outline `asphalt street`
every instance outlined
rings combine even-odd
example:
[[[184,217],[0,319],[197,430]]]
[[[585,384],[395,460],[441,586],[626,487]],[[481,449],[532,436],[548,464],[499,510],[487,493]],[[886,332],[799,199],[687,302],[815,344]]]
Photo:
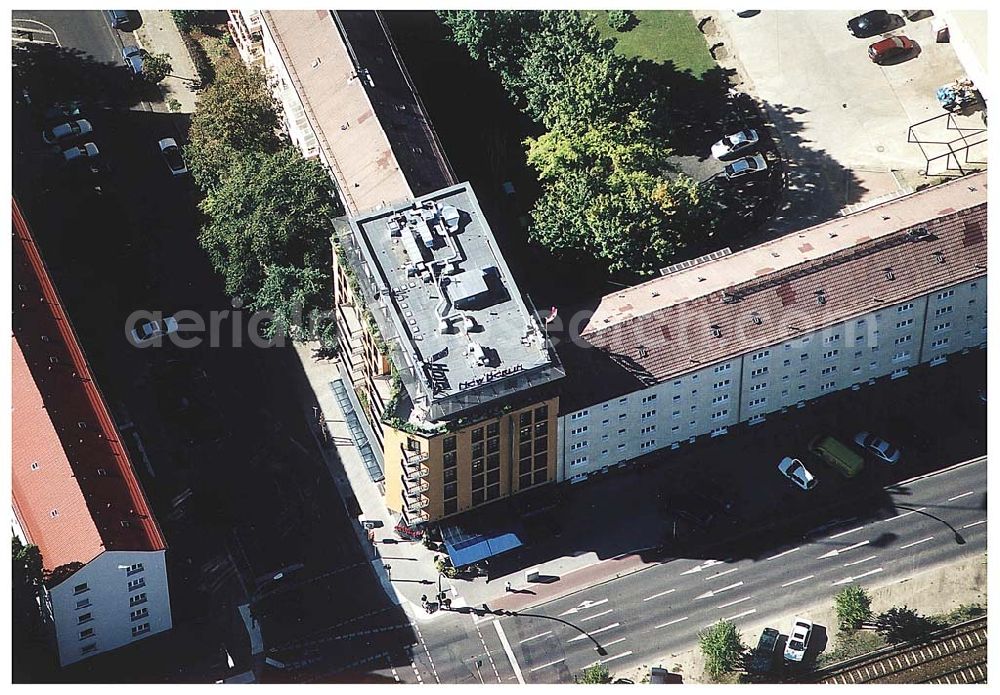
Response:
[[[657,664],[657,659],[695,646],[698,632],[719,619],[733,619],[738,627],[765,619],[785,635],[793,615],[809,606],[829,601],[840,587],[852,583],[872,587],[903,580],[937,565],[986,551],[986,463],[985,459],[886,490],[896,505],[895,515],[861,524],[849,518],[812,532],[798,544],[775,548],[765,556],[732,561],[723,555],[715,559],[673,561],[594,587],[510,617],[476,618],[481,632],[494,632],[497,620],[512,649],[492,656],[518,668],[527,682],[568,683],[585,667],[600,661],[613,672],[645,664]],[[820,638],[814,642],[807,663],[824,644]],[[824,626],[833,633],[837,626]]]

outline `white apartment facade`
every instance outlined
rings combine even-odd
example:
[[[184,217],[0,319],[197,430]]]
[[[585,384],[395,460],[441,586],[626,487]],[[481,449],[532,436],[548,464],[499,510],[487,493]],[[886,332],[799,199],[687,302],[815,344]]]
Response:
[[[560,413],[557,480],[578,480],[660,450],[695,442],[697,437],[725,435],[733,425],[763,423],[769,414],[791,408],[846,388],[858,389],[882,377],[899,378],[917,364],[940,365],[952,354],[986,346],[987,294],[985,259],[985,202],[970,215],[940,228],[936,241],[905,242],[882,253],[876,252],[798,277],[763,291],[779,293],[800,283],[810,283],[808,294],[799,289],[796,301],[813,306],[798,309],[793,302],[754,307],[752,295],[730,306],[686,293],[673,320],[657,318],[656,306],[639,315],[638,293],[614,298],[611,304],[628,306],[632,321],[660,322],[655,328],[675,337],[704,329],[706,342],[691,349],[691,359],[647,376],[647,382],[627,393],[612,392],[608,398]],[[641,336],[656,332],[638,327],[631,342],[618,335],[602,342],[602,323],[615,315],[599,308],[591,322],[598,329],[582,336],[599,349],[611,344],[614,352],[649,358],[661,346],[644,343]],[[868,284],[849,290],[842,281],[823,277],[830,273],[874,273],[887,295],[900,282],[901,301],[873,301]],[[737,254],[686,270],[696,284],[712,283],[714,270],[730,277],[718,287],[733,286],[732,275],[741,262]],[[901,256],[926,256],[926,263],[938,274],[949,263],[959,270],[959,246],[965,263],[974,256],[982,263],[960,268],[967,279],[942,285],[915,261],[905,267]],[[795,325],[781,326],[785,339],[756,341],[749,330],[771,323],[814,325],[813,330],[800,330]],[[731,342],[743,351],[717,359],[710,358],[723,334],[734,335]],[[645,296],[668,295],[666,285],[676,279],[669,275],[650,282]],[[790,254],[779,242],[760,255],[770,262]],[[824,263],[825,254],[816,255],[805,264],[791,264],[775,270],[774,274],[793,272],[802,265]],[[861,220],[860,244],[875,244],[866,220]],[[857,311],[832,305],[844,293],[859,294],[849,302]],[[812,229],[789,240],[800,249],[808,246]],[[907,205],[905,198],[874,211],[890,219],[893,206]],[[969,231],[981,222],[983,234],[969,242]],[[833,253],[851,254],[851,243],[841,243]],[[980,184],[985,199],[985,176],[962,179]],[[819,297],[813,287],[826,284],[829,294]],[[824,241],[839,236],[822,228]],[[697,317],[703,313],[712,316],[702,325]],[[749,282],[767,280],[768,275],[758,275]],[[950,211],[949,215],[963,215],[970,211]],[[880,262],[894,253],[897,260]],[[720,338],[708,336],[709,326]]]

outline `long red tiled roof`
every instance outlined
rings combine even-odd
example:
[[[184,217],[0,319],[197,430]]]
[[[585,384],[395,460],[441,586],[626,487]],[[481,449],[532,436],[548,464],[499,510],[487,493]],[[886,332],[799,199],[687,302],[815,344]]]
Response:
[[[985,176],[971,176],[846,217],[835,224],[840,234],[852,234],[852,226],[861,225],[861,231],[898,219],[901,209],[909,212],[892,230],[863,237],[846,248],[771,272],[749,273],[736,254],[686,272],[707,277],[724,266],[733,270],[718,290],[673,302],[635,316],[606,322],[592,320],[582,335],[587,342],[643,383],[655,383],[813,331],[870,311],[985,275],[987,251],[987,188]],[[814,233],[827,235],[831,222],[787,238],[805,247]],[[647,284],[668,294],[672,275]],[[925,201],[935,201],[933,206],[914,218],[911,213],[922,208]],[[915,241],[911,232],[923,229],[930,234]],[[955,194],[942,200],[940,194],[950,189]]]
[[[15,514],[29,541],[39,546],[46,571],[73,563],[85,564],[105,550],[161,550],[167,548],[121,440],[27,224],[17,204],[13,200],[12,272],[13,276],[12,459],[12,492]]]

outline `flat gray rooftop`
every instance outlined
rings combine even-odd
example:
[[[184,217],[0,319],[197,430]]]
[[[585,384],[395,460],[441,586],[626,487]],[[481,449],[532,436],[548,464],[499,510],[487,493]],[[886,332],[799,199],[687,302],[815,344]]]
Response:
[[[371,308],[412,402],[415,419],[425,421],[442,419],[554,379],[563,374],[539,321],[524,303],[469,183],[461,183],[402,204],[350,218],[351,242],[346,247]]]

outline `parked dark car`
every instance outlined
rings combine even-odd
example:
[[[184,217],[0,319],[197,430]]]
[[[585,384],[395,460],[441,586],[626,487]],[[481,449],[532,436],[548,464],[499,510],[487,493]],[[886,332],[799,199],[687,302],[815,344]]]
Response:
[[[717,500],[696,492],[686,492],[682,494],[671,494],[665,499],[666,510],[678,518],[683,519],[700,528],[708,528],[721,515],[726,511],[723,505]]]
[[[772,670],[774,663],[774,658],[780,634],[777,629],[769,628],[765,628],[760,637],[756,648],[753,653],[749,668],[752,673],[759,674],[766,674]]]
[[[867,38],[886,31],[890,27],[891,21],[891,17],[887,11],[883,10],[873,10],[853,18],[847,22],[847,27],[853,36],[860,38]]]
[[[905,36],[900,35],[887,38],[871,44],[868,49],[868,53],[871,60],[878,65],[888,61],[910,53],[914,47],[912,40]]]
[[[127,30],[131,28],[131,22],[128,11],[124,10],[105,10],[112,28],[120,30]]]

